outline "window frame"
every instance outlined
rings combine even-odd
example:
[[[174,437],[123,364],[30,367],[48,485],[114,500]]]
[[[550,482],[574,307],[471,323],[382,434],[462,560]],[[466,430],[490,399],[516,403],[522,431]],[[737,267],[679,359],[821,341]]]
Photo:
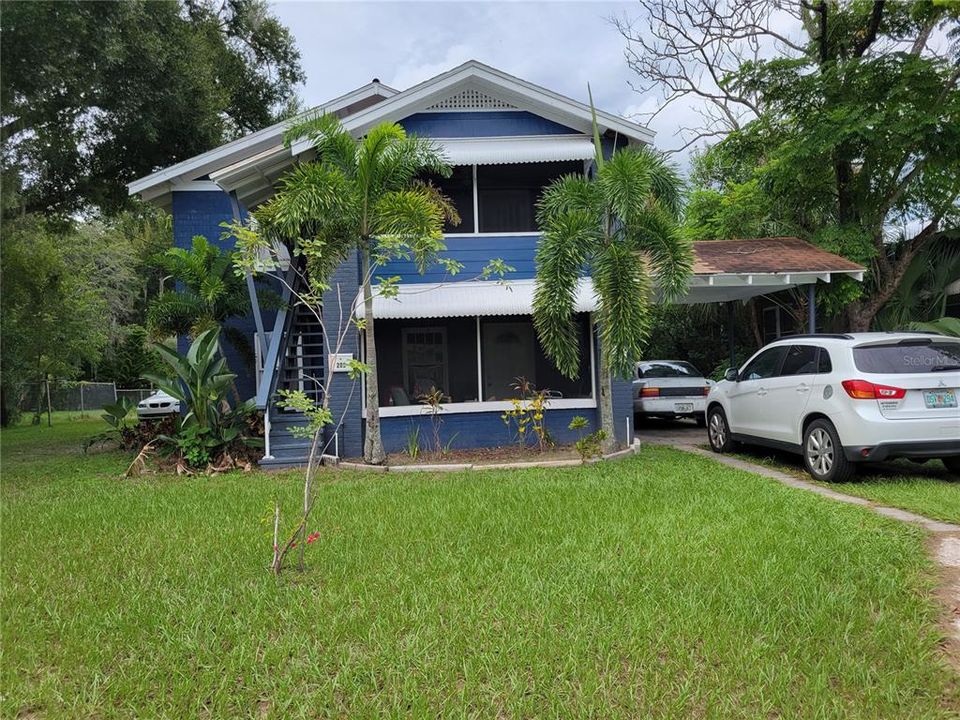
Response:
[[[480,232],[480,211],[478,177],[478,164],[468,165],[459,165],[454,167],[470,167],[472,180],[473,224],[472,231],[443,233],[445,238],[484,237],[529,237],[538,236],[542,234],[539,230],[527,231],[504,231]],[[582,175],[587,178],[586,165],[585,161]],[[537,164],[535,163],[514,163],[518,164]]]
[[[802,343],[798,343],[793,345],[788,346],[787,352],[784,356],[780,366],[780,371],[777,377],[801,377],[809,375],[815,375],[819,374],[819,361],[822,350],[819,346]],[[783,373],[790,353],[793,348],[801,348],[808,349],[813,351],[813,360],[812,358],[813,371],[801,373],[797,372],[788,374]]]

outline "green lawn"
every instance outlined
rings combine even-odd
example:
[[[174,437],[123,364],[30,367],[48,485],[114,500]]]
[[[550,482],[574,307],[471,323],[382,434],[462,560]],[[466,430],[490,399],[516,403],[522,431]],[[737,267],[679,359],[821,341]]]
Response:
[[[4,717],[270,717],[925,718],[956,717],[960,705],[955,676],[941,658],[930,567],[921,531],[681,452],[650,447],[635,459],[581,468],[423,476],[333,473],[323,474],[314,524],[322,539],[308,548],[308,572],[274,579],[266,572],[270,543],[260,520],[277,497],[292,515],[301,489],[296,475],[234,474],[212,478],[119,479],[125,458],[113,453],[80,456],[75,449],[96,424],[76,422],[47,428],[20,428],[2,433],[2,655],[0,713]]]
[[[931,518],[960,524],[960,480],[948,472],[940,461],[930,461],[922,465],[903,460],[893,462],[861,465],[853,481],[841,483],[819,483],[822,485],[846,494],[858,496],[883,504],[908,510]],[[802,479],[814,482],[803,466],[801,458],[796,455],[752,446],[738,453],[743,459],[765,465],[796,475]]]

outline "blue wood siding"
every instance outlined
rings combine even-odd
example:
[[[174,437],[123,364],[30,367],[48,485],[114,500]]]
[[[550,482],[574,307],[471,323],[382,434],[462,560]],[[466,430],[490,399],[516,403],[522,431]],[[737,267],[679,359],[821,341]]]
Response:
[[[509,431],[501,418],[501,411],[475,413],[447,414],[443,416],[440,431],[441,442],[455,449],[509,446],[515,443],[515,435]],[[381,419],[382,437],[387,453],[400,453],[406,451],[408,437],[414,428],[419,426],[419,442],[422,451],[432,450],[433,427],[429,416],[418,415],[406,417],[386,417]],[[545,414],[546,426],[554,441],[560,444],[572,443],[578,439],[578,433],[567,429],[571,419],[578,415],[585,417],[590,425],[588,432],[595,428],[597,416],[595,408],[547,410]]]
[[[351,380],[347,373],[335,373],[330,390],[330,408],[335,423],[342,423],[337,430],[340,457],[360,457],[363,453],[362,385],[359,380]],[[354,252],[352,257],[340,265],[329,280],[330,289],[324,293],[325,322],[331,347],[336,343],[342,329],[337,323],[341,320],[349,325],[350,304],[358,295],[360,274],[359,254]],[[354,327],[346,331],[344,344],[339,351],[343,354],[352,354],[354,358],[360,359],[360,334]]]
[[[226,193],[213,191],[174,191],[172,195],[172,221],[175,246],[187,249],[191,249],[193,237],[199,235],[204,236],[208,241],[224,250],[231,250],[234,245],[233,239],[222,239],[223,229],[219,223],[234,220],[230,198]],[[237,376],[236,385],[242,399],[254,397],[256,390],[255,367],[228,342],[224,342],[225,356],[229,367]],[[255,341],[256,325],[251,311],[249,316],[231,321],[229,325],[241,331],[248,338],[252,350]],[[190,343],[187,338],[181,336],[178,340],[178,350],[185,353]],[[273,328],[272,313],[265,313],[264,323]]]
[[[457,275],[449,276],[442,265],[435,264],[427,268],[421,276],[414,261],[394,260],[380,267],[374,275],[385,277],[399,276],[402,283],[422,283],[474,280],[492,258],[501,258],[516,270],[505,277],[509,280],[530,279],[535,276],[535,255],[540,236],[529,235],[507,236],[466,236],[448,235],[445,240],[447,248],[440,256],[456,259],[465,266]]]
[[[526,111],[510,111],[454,112],[418,113],[398,121],[406,131],[424,137],[452,138],[459,137],[483,137],[580,134],[580,131],[568,127]]]

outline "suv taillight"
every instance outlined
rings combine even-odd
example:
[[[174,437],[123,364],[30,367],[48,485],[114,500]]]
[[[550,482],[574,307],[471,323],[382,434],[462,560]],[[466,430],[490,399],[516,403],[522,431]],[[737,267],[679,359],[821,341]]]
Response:
[[[704,386],[703,389],[703,396],[705,397],[709,395],[710,390],[710,386]]]
[[[842,382],[842,386],[850,397],[854,399],[875,399],[879,400],[890,399],[902,399],[906,393],[906,389],[872,383],[868,381],[856,379],[857,380],[846,380]]]

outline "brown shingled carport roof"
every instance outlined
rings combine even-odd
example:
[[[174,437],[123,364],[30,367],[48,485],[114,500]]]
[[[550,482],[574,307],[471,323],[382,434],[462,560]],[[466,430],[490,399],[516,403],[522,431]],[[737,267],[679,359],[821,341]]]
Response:
[[[694,275],[810,272],[863,272],[864,268],[845,258],[829,252],[795,237],[772,237],[768,238],[714,241],[698,241],[694,243]]]

